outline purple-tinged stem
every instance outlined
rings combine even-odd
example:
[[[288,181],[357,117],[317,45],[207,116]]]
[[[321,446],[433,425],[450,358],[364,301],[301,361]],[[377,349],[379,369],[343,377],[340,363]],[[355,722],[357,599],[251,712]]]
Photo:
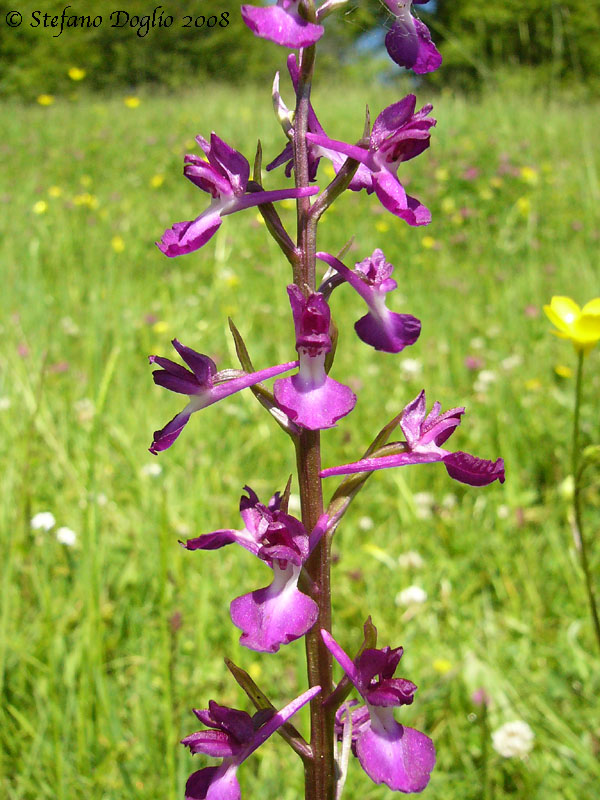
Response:
[[[332,659],[320,635],[321,628],[331,631],[330,566],[330,535],[325,534],[304,566],[316,588],[313,597],[319,608],[319,615],[315,624],[305,637],[309,686],[322,686],[322,693],[310,703],[312,761],[305,764],[305,800],[333,800],[335,792],[333,737],[334,711],[323,706],[320,698],[328,695],[332,690]],[[297,468],[301,502],[302,521],[307,530],[312,531],[323,512],[322,488],[319,473],[321,469],[320,431],[302,430],[296,445]],[[297,187],[309,187],[308,147],[306,138],[311,85],[315,58],[315,46],[301,50],[300,73],[294,123],[294,167]],[[294,268],[294,283],[303,290],[316,291],[316,232],[318,219],[311,217],[311,205],[309,197],[297,198],[297,244],[299,259]]]

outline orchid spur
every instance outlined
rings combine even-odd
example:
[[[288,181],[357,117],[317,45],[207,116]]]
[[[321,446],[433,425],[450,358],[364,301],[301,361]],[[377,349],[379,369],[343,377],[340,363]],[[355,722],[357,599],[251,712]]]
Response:
[[[456,408],[441,413],[441,404],[437,401],[427,415],[424,389],[402,412],[400,426],[406,438],[405,442],[397,443],[401,451],[394,454],[365,458],[357,462],[321,470],[321,477],[367,472],[392,467],[426,463],[442,462],[450,476],[460,482],[473,486],[484,486],[496,481],[504,484],[505,474],[503,459],[498,458],[495,462],[477,457],[461,451],[451,452],[441,447],[460,423],[464,408]]]
[[[167,358],[154,355],[149,356],[149,362],[162,368],[153,372],[153,379],[156,384],[176,393],[188,395],[190,403],[163,428],[154,432],[153,441],[149,449],[151,453],[156,454],[170,447],[178,437],[193,413],[209,406],[228,396],[274,376],[290,370],[297,366],[297,361],[285,363],[248,374],[235,370],[217,372],[215,363],[209,357],[181,344],[178,340],[173,339],[173,346],[190,369],[186,368]]]
[[[195,716],[209,729],[192,734],[180,740],[193,754],[202,753],[223,759],[218,767],[206,767],[195,772],[188,779],[185,792],[185,800],[240,800],[241,792],[236,773],[240,765],[260,746],[295,714],[321,691],[321,686],[313,686],[276,713],[268,709],[262,709],[251,716],[245,712],[230,708],[210,700],[208,709],[194,709]]]
[[[384,109],[375,120],[370,137],[368,149],[331,139],[320,133],[307,133],[306,138],[312,144],[328,151],[333,150],[359,162],[365,169],[360,174],[365,177],[357,188],[365,188],[368,194],[374,192],[384,207],[393,214],[403,219],[411,226],[427,225],[431,220],[431,213],[417,199],[408,195],[398,178],[397,173],[400,164],[417,156],[430,146],[430,128],[436,125],[436,120],[428,117],[433,107],[428,104],[415,113],[416,95],[410,94],[398,102]]]
[[[390,277],[394,267],[386,260],[382,250],[376,248],[372,255],[355,264],[355,271],[349,270],[343,263],[333,256],[324,252],[317,252],[317,257],[338,272],[339,276],[354,288],[367,304],[370,312],[355,323],[355,330],[360,339],[377,350],[393,353],[401,352],[405,347],[414,344],[418,339],[421,328],[421,322],[411,315],[392,312],[386,307],[386,294],[397,288],[397,282]]]
[[[211,205],[195,220],[176,223],[164,233],[157,245],[164,254],[170,257],[191,253],[206,244],[222,224],[222,217],[247,208],[282,200],[310,196],[318,192],[318,187],[294,188],[271,191],[247,191],[251,168],[244,156],[213,133],[209,142],[198,134],[196,140],[207,157],[207,161],[196,155],[191,154],[185,155],[184,175],[199,188],[212,195]]]
[[[432,740],[421,732],[398,723],[393,717],[393,706],[412,704],[417,687],[410,681],[393,677],[403,653],[403,648],[365,649],[354,662],[326,630],[321,630],[321,635],[326,647],[340,665],[365,702],[366,708],[360,708],[352,712],[346,710],[346,715],[351,714],[351,720],[343,719],[343,712],[336,717],[338,731],[345,724],[352,724],[353,751],[367,774],[377,784],[385,783],[392,790],[406,793],[419,792],[426,787],[435,764],[435,749]]]

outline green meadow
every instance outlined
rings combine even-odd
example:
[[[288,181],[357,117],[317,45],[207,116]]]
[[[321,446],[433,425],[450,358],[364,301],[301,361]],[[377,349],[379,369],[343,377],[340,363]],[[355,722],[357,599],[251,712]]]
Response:
[[[251,159],[260,136],[266,163],[280,152],[284,139],[272,115],[269,92],[205,85],[188,94],[140,95],[138,106],[119,97],[62,98],[45,107],[3,102],[0,240],[2,280],[0,372],[0,795],[8,800],[174,800],[182,797],[187,775],[210,762],[185,750],[177,741],[198,728],[190,709],[206,707],[209,699],[249,710],[249,703],[222,663],[226,655],[248,671],[279,707],[306,687],[301,640],[270,656],[242,649],[228,615],[229,600],[270,582],[269,570],[240,548],[190,553],[177,540],[224,527],[239,528],[238,500],[247,483],[265,500],[284,486],[295,465],[291,445],[248,390],[195,415],[175,446],[155,459],[147,452],[153,433],[183,407],[180,398],[153,385],[147,354],[172,355],[172,337],[214,358],[220,368],[238,366],[226,319],[231,316],[245,339],[256,369],[295,358],[286,286],[292,276],[253,208],[225,219],[217,236],[198,253],[168,260],[153,245],[166,227],[199,215],[209,198],[181,176],[183,154],[194,151],[194,134],[214,131]],[[581,304],[599,294],[600,104],[501,86],[471,98],[442,93],[435,100],[432,148],[399,170],[405,186],[434,213],[429,228],[412,228],[385,212],[374,196],[347,192],[324,217],[318,247],[335,253],[353,236],[349,265],[381,247],[394,266],[399,287],[389,305],[423,320],[417,344],[394,357],[361,344],[352,328],[365,306],[347,286],[335,291],[331,307],[341,335],[332,376],[352,386],[359,398],[355,411],[322,437],[325,466],[357,460],[378,430],[425,387],[429,405],[439,399],[444,409],[464,405],[468,412],[447,446],[506,462],[507,483],[478,489],[454,483],[440,464],[378,472],[356,498],[334,539],[334,635],[351,654],[358,648],[368,613],[379,629],[379,643],[405,647],[399,674],[420,686],[414,703],[396,717],[433,737],[439,758],[425,796],[433,800],[592,798],[600,782],[599,661],[570,523],[569,480],[575,356],[572,345],[553,336],[541,308],[554,295],[570,295]],[[302,795],[302,764],[277,736],[239,769],[244,798],[292,800]],[[411,87],[352,87],[314,95],[323,127],[336,139],[357,140],[367,98],[372,118]],[[536,736],[529,758],[503,758],[491,748],[490,731],[511,720],[525,720]],[[584,443],[599,442],[600,356],[596,349],[586,362],[582,426]],[[597,590],[600,559],[598,474],[590,473],[584,498]],[[346,786],[346,800],[380,800],[389,790],[373,785],[354,761]],[[53,530],[31,529],[33,515],[49,510],[57,520]],[[398,594],[412,585],[425,590],[426,601],[406,605]],[[482,687],[492,700],[485,720],[471,695]],[[289,185],[280,171],[264,175],[268,189]],[[63,525],[78,534],[72,548],[55,537]],[[293,203],[278,206],[284,222],[294,229]],[[418,103],[430,102],[430,92],[419,91]],[[324,481],[328,498],[338,479]],[[329,179],[322,163],[320,186]]]

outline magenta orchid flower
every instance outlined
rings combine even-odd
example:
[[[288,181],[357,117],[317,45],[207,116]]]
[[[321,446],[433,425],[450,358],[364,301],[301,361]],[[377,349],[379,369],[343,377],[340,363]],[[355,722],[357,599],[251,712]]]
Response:
[[[182,344],[176,338],[171,342],[181,357],[190,368],[189,370],[167,358],[153,355],[149,356],[149,362],[162,368],[153,372],[153,379],[156,384],[176,393],[189,395],[188,405],[162,429],[154,432],[153,442],[149,450],[154,454],[167,449],[174,443],[189,420],[191,414],[215,403],[226,397],[276,375],[289,371],[298,365],[298,361],[285,363],[248,374],[235,370],[228,370],[217,372],[215,363],[209,358]]]
[[[332,164],[336,175],[346,160],[345,156],[332,149],[318,145],[309,142],[307,150],[308,162],[308,175],[311,182],[316,180],[317,172],[321,158],[327,158]],[[291,176],[294,164],[292,143],[288,142],[282,152],[265,168],[269,171],[285,164],[285,173],[287,177]],[[358,191],[371,185],[369,169],[360,164],[348,188],[354,191]],[[307,125],[308,131],[327,139],[326,134],[319,121],[311,104],[309,102]],[[287,60],[288,69],[295,92],[298,92],[299,78],[299,71],[295,54],[290,54]],[[274,84],[274,101],[277,105],[279,115],[287,119],[291,118],[290,112],[285,105],[279,93],[278,72]]]
[[[246,485],[248,496],[242,495],[240,502],[240,513],[245,527],[242,531],[228,529],[220,530],[188,540],[183,546],[190,550],[213,550],[236,542],[265,562],[273,571],[273,580],[269,586],[234,599],[230,607],[232,622],[243,631],[239,643],[253,650],[264,652],[276,652],[280,647],[304,635],[316,621],[318,614],[317,604],[297,588],[302,566],[326,529],[327,515],[322,516],[310,537],[300,521],[282,510],[279,494],[274,495],[267,506],[259,502],[257,495]]]
[[[433,107],[428,104],[415,114],[416,96],[411,94],[400,101],[384,109],[374,121],[368,150],[361,147],[330,139],[326,136],[318,133],[307,133],[307,139],[314,145],[340,153],[357,161],[366,168],[368,181],[364,183],[364,170],[358,180],[370,195],[373,191],[387,210],[414,226],[428,224],[431,220],[431,213],[417,199],[407,195],[397,176],[397,171],[401,163],[417,156],[430,146],[430,128],[436,124],[436,120],[428,117]]]
[[[417,687],[408,680],[393,677],[403,653],[403,648],[366,649],[354,663],[327,630],[320,630],[324,643],[359,692],[366,705],[351,712],[343,707],[336,717],[337,729],[350,721],[344,718],[344,712],[351,713],[352,727],[352,748],[366,774],[377,784],[385,783],[392,790],[406,793],[419,792],[426,787],[435,764],[435,749],[432,740],[421,732],[400,724],[394,719],[393,707],[412,704]]]
[[[386,5],[395,17],[395,21],[385,37],[385,45],[391,59],[400,66],[405,67],[418,74],[428,73],[437,70],[442,62],[442,58],[431,38],[429,30],[425,24],[411,14],[411,8],[413,4],[425,4],[429,0],[384,0]]]
[[[336,270],[341,277],[355,289],[368,305],[369,313],[357,321],[354,326],[357,334],[361,340],[378,350],[393,353],[401,352],[405,347],[414,344],[420,335],[421,325],[420,320],[409,314],[400,314],[389,310],[386,305],[386,294],[397,288],[397,283],[391,276],[394,266],[386,260],[382,250],[376,248],[371,256],[355,264],[355,272],[349,269],[335,257],[325,252],[317,252],[317,257]]]
[[[256,36],[266,39],[282,46],[294,49],[308,47],[316,43],[324,33],[323,26],[310,22],[302,17],[299,12],[300,0],[277,0],[276,4],[265,7],[258,7],[251,5],[241,5],[242,18],[245,23]]]
[[[351,412],[356,402],[356,396],[348,387],[328,377],[325,368],[325,356],[331,349],[331,340],[329,334],[330,310],[322,294],[313,292],[306,298],[298,286],[291,285],[287,289],[291,304],[296,335],[296,348],[299,354],[299,372],[291,377],[277,380],[274,385],[274,394],[276,402],[292,421],[304,428],[315,430],[333,427],[338,420]]]
[[[207,161],[198,156],[189,154],[185,156],[184,175],[198,187],[212,196],[211,205],[193,221],[175,223],[172,228],[166,230],[157,246],[166,256],[173,257],[196,251],[208,242],[221,225],[223,216],[251,207],[286,199],[302,197],[315,194],[319,189],[315,187],[293,188],[280,190],[247,192],[250,173],[249,163],[242,154],[232,148],[212,132],[210,143],[199,135],[196,140],[207,157]]]
[[[402,412],[400,426],[406,438],[405,442],[400,443],[404,448],[403,452],[397,454],[379,457],[366,458],[350,464],[326,469],[321,472],[321,477],[371,471],[392,467],[423,463],[442,462],[450,476],[457,481],[473,486],[485,486],[497,480],[503,484],[505,479],[504,461],[499,457],[495,462],[479,458],[461,451],[453,453],[441,447],[460,423],[464,408],[454,408],[441,414],[441,404],[437,401],[428,415],[426,413],[425,391],[423,390]]]
[[[192,754],[202,753],[210,756],[222,758],[220,766],[207,767],[193,773],[186,783],[185,800],[240,800],[241,792],[236,773],[240,765],[273,734],[321,691],[321,686],[313,686],[276,713],[268,709],[260,710],[252,716],[243,711],[227,707],[210,700],[208,709],[194,709],[194,714],[208,729],[194,733],[182,739],[181,743],[188,747]]]

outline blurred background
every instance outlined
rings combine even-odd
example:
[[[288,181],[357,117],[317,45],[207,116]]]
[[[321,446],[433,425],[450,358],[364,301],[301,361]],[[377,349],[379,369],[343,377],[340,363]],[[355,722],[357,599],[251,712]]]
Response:
[[[61,16],[65,3],[0,3],[0,265],[3,295],[0,316],[0,796],[9,800],[181,798],[187,776],[208,761],[185,753],[177,740],[196,729],[190,708],[206,707],[210,699],[248,710],[248,703],[221,662],[226,654],[249,672],[279,706],[305,687],[303,645],[296,641],[272,657],[242,650],[228,614],[229,599],[269,583],[269,570],[238,548],[191,554],[177,540],[242,523],[236,507],[246,482],[265,500],[284,486],[295,465],[291,448],[248,391],[195,415],[180,439],[157,459],[147,453],[153,433],[182,408],[179,398],[153,385],[147,355],[173,356],[172,337],[212,357],[220,368],[238,366],[226,319],[235,319],[258,369],[295,357],[286,286],[292,277],[254,208],[225,219],[217,235],[198,253],[167,260],[153,244],[173,222],[193,219],[208,206],[208,197],[182,178],[183,155],[198,150],[193,137],[213,130],[252,161],[259,137],[268,164],[286,143],[270,108],[272,73],[281,70],[283,97],[293,106],[284,49],[252,37],[231,0],[164,4],[156,14],[173,15],[172,27],[109,27],[110,12],[152,17],[153,7],[137,2],[74,4],[67,14],[103,16],[103,24],[91,30],[30,27],[33,11]],[[570,519],[570,456],[575,359],[572,345],[553,336],[540,308],[554,295],[571,295],[580,305],[600,294],[599,6],[582,0],[487,3],[457,0],[417,7],[445,58],[440,71],[416,80],[390,62],[381,43],[392,20],[384,4],[364,0],[329,17],[317,61],[313,104],[325,130],[335,139],[354,141],[361,136],[366,102],[372,117],[411,91],[438,119],[429,151],[401,166],[400,179],[433,213],[430,227],[410,228],[363,193],[347,193],[327,212],[319,229],[319,247],[336,253],[354,235],[349,266],[381,247],[396,269],[391,307],[423,320],[418,344],[396,356],[374,352],[355,337],[353,324],[364,312],[360,299],[340,287],[331,302],[340,337],[333,376],[358,392],[357,409],[323,437],[323,462],[328,466],[357,459],[378,430],[425,387],[429,404],[468,409],[449,445],[486,458],[505,457],[508,481],[478,490],[451,482],[441,464],[380,472],[360,494],[335,537],[334,634],[349,653],[357,651],[367,613],[379,628],[380,643],[406,647],[399,673],[419,685],[416,701],[397,717],[433,737],[439,762],[426,793],[429,798],[592,798],[600,781],[597,654]],[[259,750],[240,772],[243,796],[288,800],[302,796],[301,766],[280,739]],[[586,359],[582,413],[582,443],[598,443],[599,353]],[[598,576],[599,475],[590,471],[583,498],[594,576]],[[345,798],[382,800],[389,790],[373,785],[354,762]],[[515,720],[529,727],[510,755],[492,734]],[[225,14],[228,26],[183,28],[183,20]],[[263,174],[266,189],[290,186],[281,170]],[[277,208],[293,236],[296,210],[289,200]],[[18,8],[24,23],[9,29],[5,16]],[[325,186],[334,172],[322,161],[317,183]],[[332,477],[324,483],[327,498],[338,484]]]

